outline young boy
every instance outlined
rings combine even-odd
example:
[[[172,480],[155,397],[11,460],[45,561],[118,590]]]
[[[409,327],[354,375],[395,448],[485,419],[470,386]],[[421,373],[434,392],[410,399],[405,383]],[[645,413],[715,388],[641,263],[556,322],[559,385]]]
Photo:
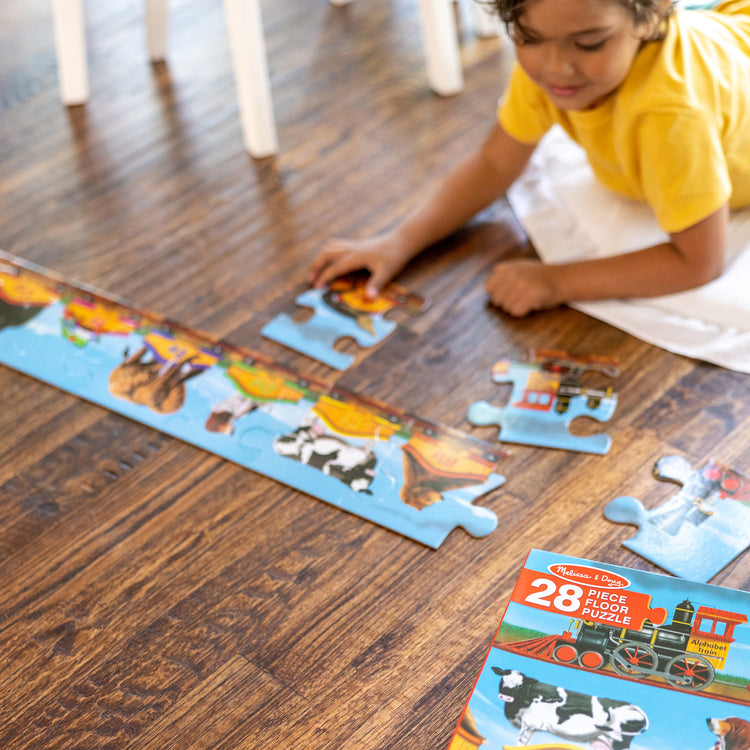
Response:
[[[709,11],[675,10],[666,0],[494,0],[492,4],[505,22],[516,49],[517,61],[499,111],[498,121],[480,149],[457,166],[438,189],[395,230],[367,240],[331,240],[311,264],[311,282],[317,287],[360,267],[370,271],[369,291],[374,295],[420,251],[448,235],[504,193],[523,170],[543,134],[557,122],[583,147],[596,177],[610,189],[647,203],[671,241],[627,254],[594,260],[550,265],[524,260],[497,263],[485,285],[492,303],[514,316],[576,300],[658,296],[703,285],[721,274],[726,250],[729,209],[750,205],[750,0],[730,0]]]

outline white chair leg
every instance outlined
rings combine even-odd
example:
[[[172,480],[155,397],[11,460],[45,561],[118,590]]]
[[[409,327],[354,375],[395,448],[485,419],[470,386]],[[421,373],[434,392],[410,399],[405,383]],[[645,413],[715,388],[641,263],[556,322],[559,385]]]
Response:
[[[474,23],[476,32],[479,37],[491,37],[500,35],[501,26],[501,22],[498,16],[491,13],[483,3],[472,0]]]
[[[459,93],[463,87],[463,78],[455,19],[452,0],[418,0],[421,14],[427,66],[427,75],[430,86],[434,92],[442,96],[449,96]]]
[[[85,23],[83,7],[83,0],[51,0],[60,91],[62,102],[68,106],[81,104],[87,101],[89,94],[89,87],[86,54]]]
[[[167,0],[145,0],[145,20],[146,28],[147,46],[149,57],[152,62],[160,62],[166,59],[167,43]]]
[[[265,45],[259,0],[224,0],[225,12],[242,124],[245,147],[252,156],[260,158],[276,154],[278,145],[267,65]]]

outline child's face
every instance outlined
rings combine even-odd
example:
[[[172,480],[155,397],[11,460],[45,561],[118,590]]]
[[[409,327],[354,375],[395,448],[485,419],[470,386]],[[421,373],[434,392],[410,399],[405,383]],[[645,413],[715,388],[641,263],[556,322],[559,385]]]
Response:
[[[652,31],[645,26],[636,26],[632,17],[624,7],[613,0],[528,0],[513,31],[518,61],[530,78],[544,90],[556,106],[564,110],[584,110],[596,105],[618,88],[625,78],[641,43]]]

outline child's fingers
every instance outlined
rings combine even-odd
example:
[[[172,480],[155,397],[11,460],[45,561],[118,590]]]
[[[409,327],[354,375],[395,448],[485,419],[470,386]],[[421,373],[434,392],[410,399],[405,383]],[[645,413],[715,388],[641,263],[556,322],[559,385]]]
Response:
[[[333,251],[324,251],[316,257],[311,264],[309,270],[309,278],[311,283],[315,286],[319,286],[334,278],[330,269],[335,268],[337,261],[340,257],[340,253]]]
[[[534,311],[555,306],[562,302],[550,277],[552,272],[551,268],[537,261],[517,260],[497,264],[491,273],[486,285],[491,303],[514,317],[522,317]]]
[[[370,299],[378,297],[391,278],[387,271],[381,268],[377,268],[375,269],[371,269],[371,275],[366,284],[365,289],[366,296]]]
[[[310,265],[309,270],[311,279],[315,278],[340,256],[342,251],[333,247],[326,246],[313,260]]]
[[[315,286],[319,286],[351,270],[362,267],[353,260],[353,249],[348,241],[333,239],[328,241],[321,251],[313,260],[309,268],[309,279]],[[346,270],[340,270],[346,266],[346,262],[353,264]]]
[[[311,280],[315,279],[329,262],[329,260],[323,252],[313,259],[309,267],[309,275]]]
[[[335,272],[332,272],[330,265],[322,268],[316,272],[311,273],[310,278],[310,282],[313,287],[318,288],[327,284],[335,278],[336,276]]]
[[[327,263],[322,266],[313,276],[312,281],[313,286],[317,288],[325,285],[337,278],[353,271],[358,270],[364,267],[361,260],[353,256],[347,255],[337,255],[337,256],[329,258]]]

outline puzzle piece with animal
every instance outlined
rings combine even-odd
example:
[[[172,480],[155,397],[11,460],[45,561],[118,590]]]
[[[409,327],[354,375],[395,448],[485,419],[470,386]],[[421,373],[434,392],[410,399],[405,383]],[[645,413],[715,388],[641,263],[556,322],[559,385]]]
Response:
[[[575,435],[569,432],[570,425],[577,417],[589,417],[600,422],[608,421],[613,415],[618,398],[611,385],[601,388],[589,388],[582,383],[582,377],[588,373],[596,373],[609,379],[619,376],[616,359],[601,357],[574,357],[562,351],[532,350],[529,361],[521,362],[504,359],[493,365],[492,380],[498,384],[512,384],[512,389],[508,403],[500,407],[484,401],[472,403],[467,414],[468,421],[477,426],[500,426],[499,440],[506,442],[606,455],[611,445],[611,437],[605,434]]]
[[[348,337],[355,340],[360,347],[369,348],[382,341],[396,329],[396,323],[384,317],[385,313],[397,308],[414,315],[425,310],[427,306],[425,299],[391,283],[374,300],[365,296],[366,275],[352,274],[335,280],[325,288],[307,290],[296,298],[296,304],[313,310],[312,316],[301,322],[284,313],[276,317],[263,327],[262,335],[339,370],[346,370],[357,358],[353,355],[335,349],[336,342]]]
[[[479,538],[497,527],[496,514],[473,501],[504,483],[497,466],[507,455],[499,448],[460,431],[419,418],[366,397],[330,385],[286,368],[259,354],[216,339],[57,276],[0,251],[0,363],[197,446],[436,549],[457,525]]]
[[[638,531],[633,537],[622,542],[624,546],[678,577],[704,582],[708,581],[750,545],[750,478],[711,459],[700,469],[693,469],[685,458],[676,455],[659,458],[652,471],[657,479],[678,483],[682,486],[669,500],[653,510],[646,510],[640,500],[629,496],[621,496],[611,501],[604,509],[604,515],[610,521],[638,526]]]

